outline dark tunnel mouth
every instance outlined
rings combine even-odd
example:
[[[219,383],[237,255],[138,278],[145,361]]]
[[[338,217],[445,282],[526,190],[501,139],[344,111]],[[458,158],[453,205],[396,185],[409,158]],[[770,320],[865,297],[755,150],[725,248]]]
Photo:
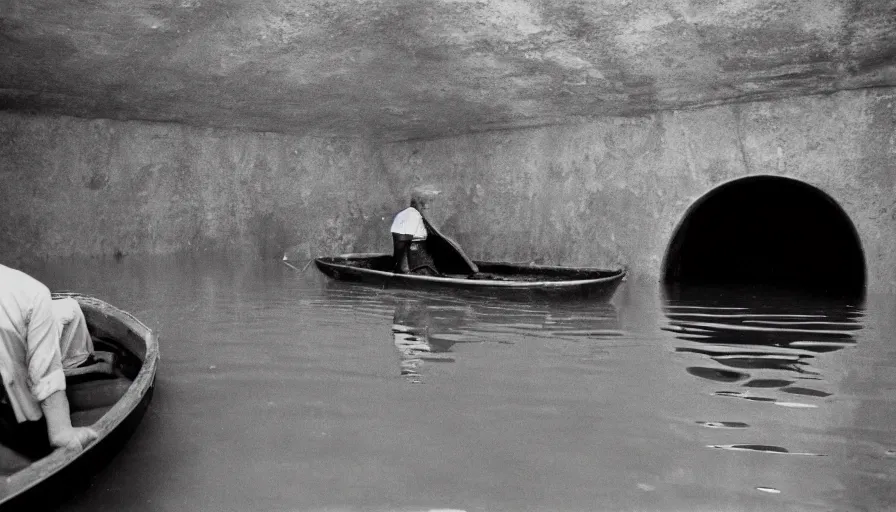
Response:
[[[667,286],[704,285],[759,285],[854,296],[864,295],[866,283],[865,257],[857,231],[846,213],[828,194],[799,180],[775,176],[751,176],[722,184],[704,195],[688,208],[675,230],[666,251],[662,266],[662,282]]]

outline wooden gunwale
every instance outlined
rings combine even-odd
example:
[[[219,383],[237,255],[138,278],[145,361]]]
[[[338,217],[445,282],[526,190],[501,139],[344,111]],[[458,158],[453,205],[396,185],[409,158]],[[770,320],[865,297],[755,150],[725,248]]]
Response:
[[[555,270],[560,269],[582,271],[607,272],[615,272],[608,276],[582,279],[526,281],[481,280],[458,277],[429,276],[412,274],[402,274],[355,266],[349,264],[330,261],[335,258],[318,258],[314,260],[317,264],[352,273],[374,275],[387,279],[394,279],[445,284],[454,284],[469,288],[495,289],[502,288],[540,289],[551,288],[569,288],[613,282],[625,276],[625,270],[612,270],[592,268],[569,268],[550,266],[526,266],[500,262],[488,262],[476,261],[477,265],[482,268],[492,265],[505,265],[511,267],[517,267],[521,270]],[[359,259],[379,257],[386,255],[382,253],[349,253],[334,257],[341,259]]]

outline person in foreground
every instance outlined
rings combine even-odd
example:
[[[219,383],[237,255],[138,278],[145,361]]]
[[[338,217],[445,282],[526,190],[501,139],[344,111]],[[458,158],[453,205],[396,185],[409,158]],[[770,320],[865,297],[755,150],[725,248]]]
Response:
[[[83,313],[76,300],[69,298],[53,300],[47,287],[32,277],[20,271],[0,265],[0,376],[3,382],[0,410],[0,440],[18,452],[34,457],[46,455],[55,447],[79,449],[98,436],[90,427],[73,427],[66,392],[66,373],[93,363],[93,342],[88,332]]]
[[[393,243],[394,273],[411,273],[425,275],[439,275],[426,243],[428,234],[422,213],[427,207],[430,198],[439,193],[431,188],[416,188],[411,195],[410,206],[397,214],[394,218],[391,228]]]

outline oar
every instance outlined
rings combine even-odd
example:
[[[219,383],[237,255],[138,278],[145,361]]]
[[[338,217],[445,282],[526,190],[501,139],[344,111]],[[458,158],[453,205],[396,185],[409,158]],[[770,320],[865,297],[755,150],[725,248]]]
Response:
[[[467,269],[468,273],[474,274],[479,272],[478,266],[468,257],[457,242],[442,233],[426,219],[426,217],[421,215],[423,219],[427,232],[428,241],[431,242],[435,239],[443,241],[447,248],[453,251],[457,257],[459,257],[463,264]],[[434,253],[433,258],[438,257]]]
[[[284,254],[284,258],[281,261],[286,265],[295,270],[299,272],[304,272],[310,265],[314,260],[314,258],[310,259],[306,264],[301,270],[295,266],[290,263],[287,259],[285,255]]]

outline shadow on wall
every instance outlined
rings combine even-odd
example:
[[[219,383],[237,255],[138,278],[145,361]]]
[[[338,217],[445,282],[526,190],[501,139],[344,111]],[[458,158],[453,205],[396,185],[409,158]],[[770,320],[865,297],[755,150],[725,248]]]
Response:
[[[672,238],[663,263],[663,280],[666,284],[731,285],[760,284],[807,290],[856,294],[864,293],[866,278],[865,259],[855,227],[837,203],[825,193],[800,181],[782,177],[761,176],[740,179],[720,186],[699,199],[686,213]]]
[[[296,242],[295,235],[291,235],[283,220],[272,213],[268,213],[255,216],[248,222],[249,226],[250,232],[254,238],[254,243],[261,258],[266,259],[280,258],[283,256],[285,249]]]

